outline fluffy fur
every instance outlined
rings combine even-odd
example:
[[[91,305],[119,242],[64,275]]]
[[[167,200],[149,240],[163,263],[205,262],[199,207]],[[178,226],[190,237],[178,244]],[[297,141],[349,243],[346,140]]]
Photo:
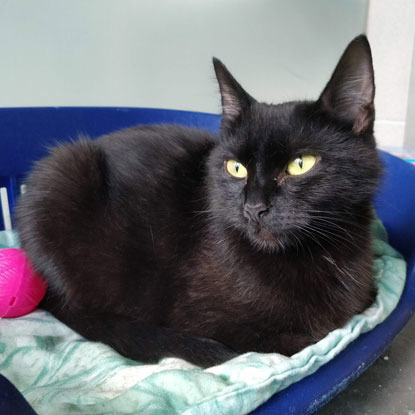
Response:
[[[104,136],[94,141],[86,139],[54,148],[49,156],[37,164],[27,181],[27,193],[21,198],[17,211],[17,225],[22,243],[35,267],[49,282],[48,294],[42,305],[62,321],[89,339],[106,343],[127,357],[146,362],[154,362],[165,356],[178,356],[203,366],[215,364],[247,351],[278,352],[289,355],[318,340],[370,305],[375,296],[370,241],[371,201],[378,183],[381,169],[373,135],[374,93],[373,73],[370,49],[365,36],[360,36],[350,43],[320,98],[314,102],[292,102],[276,105],[260,104],[244,91],[221,62],[213,59],[222,97],[223,119],[220,137],[207,132],[172,125],[135,127]],[[314,154],[317,158],[316,166],[299,177],[287,174],[287,162],[301,154]],[[225,163],[233,158],[247,167],[248,179],[237,179],[226,172]]]

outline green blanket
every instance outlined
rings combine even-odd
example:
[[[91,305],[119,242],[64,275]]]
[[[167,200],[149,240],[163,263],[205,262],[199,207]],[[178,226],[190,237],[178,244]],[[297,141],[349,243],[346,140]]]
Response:
[[[87,341],[44,311],[39,310],[21,318],[0,320],[0,372],[13,382],[40,415],[73,414],[155,414],[159,415],[186,414],[227,414],[232,415],[249,413],[276,392],[312,373],[342,350],[361,333],[371,329],[385,319],[398,303],[405,281],[406,265],[400,255],[386,243],[386,232],[378,221],[374,227],[373,249],[375,265],[375,275],[379,288],[376,303],[360,315],[354,317],[342,328],[334,331],[318,343],[303,350],[290,358],[277,354],[248,353],[219,366],[203,370],[178,359],[165,359],[156,365],[145,365],[125,359],[105,345]],[[16,236],[2,232],[0,236],[0,248],[16,244]]]

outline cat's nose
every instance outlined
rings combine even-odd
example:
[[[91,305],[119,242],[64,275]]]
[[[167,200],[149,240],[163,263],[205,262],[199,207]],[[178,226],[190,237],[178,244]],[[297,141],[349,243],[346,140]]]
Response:
[[[244,206],[244,215],[246,218],[255,222],[259,222],[260,218],[270,209],[264,203],[260,203],[254,204],[246,203]]]

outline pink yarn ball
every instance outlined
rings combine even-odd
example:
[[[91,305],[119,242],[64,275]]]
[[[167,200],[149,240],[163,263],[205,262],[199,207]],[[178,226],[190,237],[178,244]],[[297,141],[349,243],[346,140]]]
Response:
[[[47,284],[39,275],[35,273],[23,249],[0,249],[0,317],[18,317],[29,313],[35,309],[45,295]]]

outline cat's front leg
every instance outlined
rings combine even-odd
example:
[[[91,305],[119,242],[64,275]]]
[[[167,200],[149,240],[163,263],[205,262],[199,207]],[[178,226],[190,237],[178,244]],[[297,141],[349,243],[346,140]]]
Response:
[[[273,333],[269,333],[261,336],[256,346],[257,351],[261,353],[279,353],[289,357],[319,340],[309,334],[303,333],[281,332],[275,332]]]
[[[235,352],[224,345],[211,339],[195,336],[168,328],[152,326],[130,316],[120,315],[113,313],[90,310],[86,309],[82,310],[74,308],[62,303],[60,299],[48,294],[40,306],[51,312],[54,316],[87,339],[93,341],[98,341],[110,346],[122,355],[130,359],[146,363],[156,363],[164,357],[178,357],[202,367],[210,367],[224,362],[238,356]]]

